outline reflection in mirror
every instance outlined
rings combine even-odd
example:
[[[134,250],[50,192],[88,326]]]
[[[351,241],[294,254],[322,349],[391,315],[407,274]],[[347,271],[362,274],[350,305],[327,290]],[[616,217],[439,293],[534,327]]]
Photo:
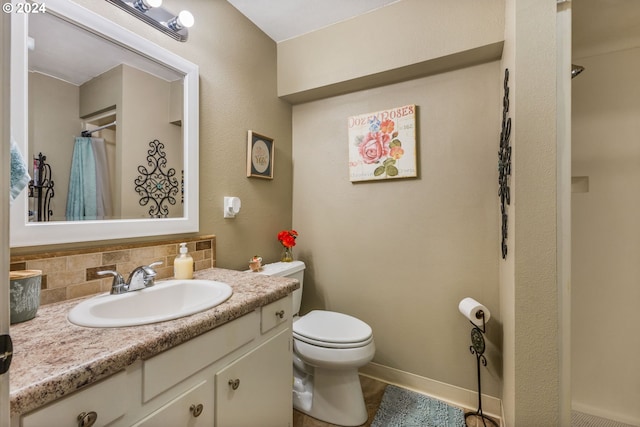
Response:
[[[52,14],[30,14],[28,24],[30,41],[28,90],[29,96],[29,158],[34,159],[32,193],[29,199],[29,221],[51,221],[164,217],[179,217],[183,216],[179,178],[183,167],[182,150],[182,83],[184,75],[128,50]],[[40,172],[40,154],[46,156],[46,163],[52,172],[49,181],[55,184],[54,197],[46,198],[47,183]],[[153,140],[160,143],[150,146]]]
[[[198,185],[197,181],[198,119],[198,66],[88,10],[66,0],[50,0],[45,14],[11,15],[11,78],[12,135],[32,162],[29,166],[32,181],[28,192],[24,191],[11,207],[11,247],[28,246],[190,232],[198,231]]]

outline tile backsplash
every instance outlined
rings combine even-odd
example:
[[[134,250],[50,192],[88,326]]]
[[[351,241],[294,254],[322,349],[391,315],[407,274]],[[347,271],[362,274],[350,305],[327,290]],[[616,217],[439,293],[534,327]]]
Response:
[[[215,236],[209,235],[176,240],[131,244],[53,252],[47,252],[11,257],[10,270],[42,270],[41,305],[109,291],[113,280],[113,276],[99,276],[96,272],[104,270],[116,270],[126,279],[135,267],[162,260],[162,265],[155,268],[158,280],[173,277],[173,262],[179,251],[179,244],[186,241],[189,254],[194,258],[194,271],[215,267]]]

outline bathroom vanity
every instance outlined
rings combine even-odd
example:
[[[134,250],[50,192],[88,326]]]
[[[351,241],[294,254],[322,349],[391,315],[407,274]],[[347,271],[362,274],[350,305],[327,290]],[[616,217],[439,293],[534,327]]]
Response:
[[[226,282],[233,287],[233,294],[226,302],[206,311],[167,322],[125,328],[84,328],[69,323],[66,315],[81,299],[43,306],[34,320],[13,326],[11,330],[15,349],[11,373],[11,427],[64,426],[225,426],[286,426],[292,423],[291,292],[300,286],[296,280],[214,268],[197,272],[196,278]]]

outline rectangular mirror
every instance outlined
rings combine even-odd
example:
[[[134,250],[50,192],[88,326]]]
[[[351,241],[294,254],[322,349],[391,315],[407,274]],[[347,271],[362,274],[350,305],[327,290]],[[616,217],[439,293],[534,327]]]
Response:
[[[12,15],[11,85],[12,135],[28,160],[32,183],[11,206],[11,247],[101,240],[198,231],[198,66],[92,12],[70,2],[54,0],[47,3],[47,13]]]

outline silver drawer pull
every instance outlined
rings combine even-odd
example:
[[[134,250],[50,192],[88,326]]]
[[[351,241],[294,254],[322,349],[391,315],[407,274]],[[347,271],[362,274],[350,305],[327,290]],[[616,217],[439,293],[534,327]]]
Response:
[[[275,313],[278,318],[283,319],[284,317],[285,311],[283,310],[281,310]]]
[[[89,411],[91,412],[84,412],[80,413],[77,417],[78,425],[78,427],[90,427],[94,425],[97,419],[97,413],[93,411]]]
[[[231,379],[228,381],[229,387],[230,385],[233,390],[237,390],[238,389],[240,384],[240,380],[238,379]]]
[[[198,405],[192,404],[190,407],[190,412],[192,413],[193,417],[199,417],[201,414],[203,410],[203,405],[201,404],[196,404]]]

